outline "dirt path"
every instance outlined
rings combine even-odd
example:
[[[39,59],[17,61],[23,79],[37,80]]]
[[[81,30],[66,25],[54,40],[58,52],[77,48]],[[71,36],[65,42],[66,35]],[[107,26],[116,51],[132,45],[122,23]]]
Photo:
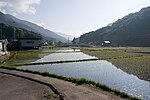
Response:
[[[0,74],[4,72],[4,73],[8,75],[9,74],[18,75],[16,76],[26,77],[39,81],[43,82],[47,84],[50,84],[58,90],[60,94],[64,97],[65,100],[123,100],[123,99],[117,96],[112,94],[112,93],[107,92],[100,89],[93,88],[87,85],[78,85],[68,82],[61,80],[55,78],[45,77],[38,75],[27,73],[15,71],[11,71],[3,69],[0,69]],[[3,89],[4,90],[0,89],[0,96],[1,98],[1,93],[6,91],[4,91],[7,87],[6,85],[2,84],[2,86],[0,85],[2,88],[3,85]],[[16,81],[12,80],[12,81],[13,82],[12,84],[18,85],[19,84],[14,82]],[[4,80],[3,83],[7,82],[7,80]],[[30,91],[30,90],[31,89],[27,90]],[[20,88],[19,85],[18,87]],[[28,93],[30,93],[29,91]]]
[[[51,89],[47,86],[42,84],[36,83],[38,82],[31,81],[27,79],[22,78],[11,75],[5,74],[0,73],[0,100],[49,100],[48,98],[44,97],[46,93],[51,92],[49,93],[53,93]],[[55,100],[59,100],[58,96]],[[54,98],[52,98],[50,99],[54,99]]]

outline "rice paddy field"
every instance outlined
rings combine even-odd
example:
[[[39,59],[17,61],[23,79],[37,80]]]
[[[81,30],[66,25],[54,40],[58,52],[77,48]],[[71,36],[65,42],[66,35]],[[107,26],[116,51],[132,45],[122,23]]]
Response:
[[[106,60],[110,62],[117,67],[130,74],[131,74],[135,75],[141,79],[148,81],[150,81],[150,48],[146,47],[107,47],[103,48],[75,48],[82,50],[80,51],[91,56],[94,56],[99,58],[100,59]],[[49,50],[51,51],[43,51],[48,49],[43,48],[39,50],[32,50],[18,51],[14,51],[10,52],[9,60],[8,57],[7,57],[0,62],[2,63],[6,58],[7,62],[6,60],[5,64],[20,63],[28,63],[33,62],[41,58],[46,55],[54,53],[52,49]],[[55,52],[58,48],[57,47],[56,50],[54,49]],[[71,51],[70,51],[68,52],[73,52]],[[58,52],[60,52],[59,50]]]
[[[108,86],[118,90],[140,98],[145,100],[149,100],[150,97],[149,94],[150,69],[150,48],[134,47],[118,47],[88,48],[80,47],[82,48],[77,47],[57,48],[51,48],[47,47],[49,48],[42,48],[38,50],[30,50],[16,51],[12,51],[11,50],[10,55],[3,63],[4,65],[15,66],[20,69],[27,70],[37,71],[42,72],[46,72],[58,75],[62,75],[66,77],[82,78],[83,77],[89,80],[92,80],[96,82],[100,82],[101,84],[105,84]]]
[[[82,48],[81,51],[89,55],[97,57],[101,59],[104,59],[110,62],[114,65],[126,72],[130,74],[131,74],[135,75],[141,79],[148,81],[150,81],[150,48],[142,47],[127,47],[113,48],[109,47],[111,48]]]

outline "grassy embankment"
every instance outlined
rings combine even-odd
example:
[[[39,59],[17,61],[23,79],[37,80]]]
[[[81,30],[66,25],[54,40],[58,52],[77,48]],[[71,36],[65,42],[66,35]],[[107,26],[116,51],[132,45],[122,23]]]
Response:
[[[30,65],[36,65],[49,64],[64,63],[76,62],[89,61],[98,60],[96,59],[91,59],[75,60],[62,61],[48,62],[30,63],[37,60],[41,58],[46,55],[54,53],[59,53],[63,53],[65,52],[59,52],[57,50],[61,50],[60,49],[60,47],[54,47],[56,48],[49,46],[51,47],[47,46],[43,46],[45,47],[42,47],[38,50],[34,49],[36,50],[28,50],[12,51],[11,50],[10,55],[7,59],[7,60],[8,61],[4,60],[3,61],[1,64],[5,62],[5,64],[7,64],[8,66],[8,64],[13,66],[13,65],[17,66]],[[65,48],[61,48],[62,49],[64,50],[69,48],[70,49],[69,47]],[[70,51],[66,52],[65,53],[70,53]],[[57,52],[55,52],[55,50],[57,51]]]
[[[7,55],[0,57],[0,64],[1,64],[8,60],[10,56],[10,53],[7,54]]]
[[[134,47],[124,48],[126,47],[122,48],[124,47],[120,48],[82,48],[81,51],[92,56],[95,56],[99,58],[99,59],[103,59],[106,60],[110,62],[119,68],[125,71],[130,74],[133,74],[137,76],[141,79],[143,79],[149,81],[150,81],[150,73],[149,75],[150,71],[150,48]]]
[[[14,66],[8,66],[0,65],[0,69],[1,68],[12,70],[15,70],[25,72],[36,74],[40,74],[39,75],[52,77],[60,79],[71,82],[75,83],[79,85],[84,84],[88,84],[98,88],[100,88],[106,91],[114,93],[116,95],[120,96],[120,97],[132,100],[140,100],[139,98],[128,95],[127,93],[121,92],[115,89],[109,87],[103,84],[101,84],[97,82],[85,79],[86,78],[80,78],[66,77],[61,75],[53,74],[46,72],[41,72],[29,70],[25,69],[27,70],[21,69],[19,69]]]
[[[2,60],[1,64],[7,61],[12,62],[14,62],[18,60],[26,60],[24,59],[28,60],[38,58],[38,55],[39,51],[33,50],[35,51],[31,50],[27,50],[23,51],[10,51],[10,55],[6,58],[8,59],[3,59],[3,62]]]
[[[6,58],[8,59],[2,59],[0,63],[1,64],[5,62],[7,64],[18,64],[18,66],[21,66],[21,64],[25,65],[29,65],[31,64],[31,65],[42,64],[52,64],[48,62],[39,63],[35,63],[37,64],[33,63],[32,64],[30,63],[37,60],[41,58],[46,55],[54,53],[65,53],[61,51],[60,52],[56,50],[60,50],[60,47],[45,46],[43,47],[39,48],[41,49],[26,50],[14,51],[10,51],[10,53],[9,57]],[[65,63],[62,61],[58,62],[53,62],[56,63]],[[68,52],[64,52],[66,53],[70,53],[69,50]],[[63,48],[64,50],[67,48]],[[75,62],[79,61],[77,60],[78,61],[73,61]],[[55,52],[56,51],[58,52]]]
[[[96,58],[92,58],[94,59],[89,59],[75,60],[71,60],[61,61],[47,62],[43,62],[29,63],[15,64],[10,64],[10,66],[25,66],[34,65],[38,65],[51,64],[57,64],[66,63],[79,62],[92,61],[99,60]]]
[[[31,61],[32,62],[34,60],[40,59],[41,57],[51,53],[54,53],[52,52],[45,52],[41,51],[44,49],[38,49],[40,50],[36,49],[32,49],[34,50],[26,50],[14,51],[10,51],[10,53],[9,57],[6,58],[8,59],[2,59],[4,60],[0,62],[0,64],[4,63],[5,61],[7,65],[8,64],[19,62],[23,62],[26,63]]]

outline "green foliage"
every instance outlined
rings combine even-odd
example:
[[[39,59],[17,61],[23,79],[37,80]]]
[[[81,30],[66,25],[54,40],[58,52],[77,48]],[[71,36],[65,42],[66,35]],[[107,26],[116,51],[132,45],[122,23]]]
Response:
[[[13,26],[8,26],[2,23],[0,23],[1,30],[0,35],[0,39],[4,38],[3,39],[13,40],[14,34],[14,28],[15,30],[16,39],[19,38],[41,38],[42,36],[38,33],[37,33],[30,31],[20,28],[17,28]]]
[[[72,41],[73,44],[77,43],[76,42],[76,38],[74,37]]]
[[[4,63],[6,61],[10,58],[9,54],[6,55],[2,57],[0,57],[0,64]]]
[[[48,91],[44,91],[43,94],[45,98],[50,99],[58,97],[57,96],[54,92],[47,90]]]

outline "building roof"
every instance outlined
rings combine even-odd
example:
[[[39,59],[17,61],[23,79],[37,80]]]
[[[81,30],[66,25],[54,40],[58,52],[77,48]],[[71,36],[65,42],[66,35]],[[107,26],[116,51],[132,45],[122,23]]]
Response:
[[[104,43],[108,44],[112,43],[109,41],[104,41]]]

